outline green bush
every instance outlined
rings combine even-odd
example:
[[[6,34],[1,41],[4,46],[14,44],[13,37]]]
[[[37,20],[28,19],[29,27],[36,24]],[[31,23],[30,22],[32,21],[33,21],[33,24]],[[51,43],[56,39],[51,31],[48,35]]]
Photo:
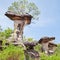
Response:
[[[20,46],[21,47],[16,47],[11,45],[11,46],[8,47],[1,52],[0,53],[0,60],[24,60],[24,52],[22,47]]]

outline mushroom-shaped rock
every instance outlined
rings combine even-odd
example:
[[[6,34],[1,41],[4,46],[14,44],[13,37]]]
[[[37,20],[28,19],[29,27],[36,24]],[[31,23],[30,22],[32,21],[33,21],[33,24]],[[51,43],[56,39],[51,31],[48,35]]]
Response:
[[[23,15],[25,14],[21,15],[20,15],[10,11],[7,11],[5,14],[8,18],[14,21],[14,34],[13,32],[14,36],[14,38],[13,36],[14,40],[21,41],[23,40],[23,30],[25,25],[29,25],[31,22],[32,16],[28,14]],[[8,40],[9,40],[9,39],[8,38]],[[12,40],[12,39],[11,38],[11,40]]]
[[[49,42],[55,39],[55,37],[44,37],[42,38],[37,42],[42,45],[41,50],[41,51],[46,53],[47,55],[48,53],[48,48],[49,50],[48,46]]]

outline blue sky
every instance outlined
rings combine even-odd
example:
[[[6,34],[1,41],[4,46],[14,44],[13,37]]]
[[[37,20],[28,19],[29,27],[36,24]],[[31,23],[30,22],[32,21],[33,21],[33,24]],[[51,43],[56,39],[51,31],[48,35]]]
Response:
[[[38,7],[40,11],[40,13],[39,20],[34,21],[34,25],[33,23],[27,26],[25,26],[24,31],[24,36],[29,37],[31,37],[35,39],[36,40],[38,40],[42,37],[47,36],[52,37],[50,36],[55,36],[56,37],[55,42],[56,43],[60,43],[60,0],[28,0],[34,2]],[[2,27],[2,29],[5,29],[9,27],[13,29],[14,28],[13,25],[14,22],[12,21],[4,15],[8,8],[11,4],[11,3],[15,1],[16,0],[0,0],[0,24]]]

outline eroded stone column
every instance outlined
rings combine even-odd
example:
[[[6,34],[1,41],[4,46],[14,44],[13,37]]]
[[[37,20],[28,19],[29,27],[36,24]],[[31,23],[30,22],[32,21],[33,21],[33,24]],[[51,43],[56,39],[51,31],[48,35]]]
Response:
[[[23,33],[24,25],[25,25],[24,21],[20,20],[15,20],[14,23],[14,28],[15,26],[14,31],[14,39],[18,41],[22,41],[23,39]]]
[[[25,60],[39,60],[40,58],[38,51],[34,50],[34,46],[38,45],[36,44],[38,43],[30,42],[25,42],[24,45],[25,45],[27,49],[24,51],[25,55]]]

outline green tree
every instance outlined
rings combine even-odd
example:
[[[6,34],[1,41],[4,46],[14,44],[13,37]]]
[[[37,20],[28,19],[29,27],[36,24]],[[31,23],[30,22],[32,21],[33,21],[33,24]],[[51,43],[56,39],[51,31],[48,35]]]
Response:
[[[3,31],[0,31],[0,40],[4,40],[8,38],[8,36],[9,38],[12,32],[13,31],[9,28]]]
[[[7,38],[11,36],[12,30],[9,28],[5,30],[4,31],[5,38]]]
[[[22,15],[27,14],[27,13],[33,16],[34,19],[37,19],[40,13],[39,9],[38,8],[35,4],[36,3],[28,2],[28,0],[19,0],[14,2],[13,2],[11,6],[9,8],[8,6],[8,11],[11,11],[17,14]]]

